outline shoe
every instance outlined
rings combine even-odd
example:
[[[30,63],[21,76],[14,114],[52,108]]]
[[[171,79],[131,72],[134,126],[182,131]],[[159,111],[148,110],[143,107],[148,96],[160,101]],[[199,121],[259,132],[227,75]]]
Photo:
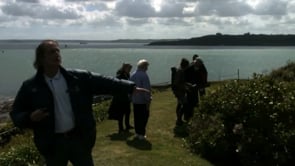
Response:
[[[177,120],[176,122],[176,126],[181,126],[185,123],[181,120]]]
[[[146,135],[139,135],[139,140],[146,140]]]
[[[140,139],[140,135],[139,134],[135,134],[135,138],[134,136],[135,139]]]

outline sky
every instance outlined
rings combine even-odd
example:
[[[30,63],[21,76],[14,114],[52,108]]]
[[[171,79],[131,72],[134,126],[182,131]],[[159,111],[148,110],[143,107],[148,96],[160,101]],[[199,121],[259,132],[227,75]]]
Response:
[[[218,33],[225,34],[242,34],[246,33],[257,34],[295,34],[295,0],[0,0],[0,39],[48,39],[101,40],[132,39],[180,39],[204,36]]]

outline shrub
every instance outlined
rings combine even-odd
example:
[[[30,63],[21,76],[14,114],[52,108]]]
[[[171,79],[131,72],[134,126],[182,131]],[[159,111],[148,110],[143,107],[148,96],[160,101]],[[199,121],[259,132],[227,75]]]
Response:
[[[295,87],[294,83],[279,82],[266,77],[254,76],[253,80],[243,82],[233,81],[228,82],[218,88],[206,96],[202,101],[192,120],[188,141],[191,150],[214,162],[219,163],[235,164],[247,166],[254,165],[288,165],[294,160],[295,152],[295,116],[294,112],[295,104]]]
[[[290,61],[286,63],[288,64],[278,69],[274,70],[270,73],[270,77],[277,79],[275,80],[288,81],[295,81],[295,62]]]
[[[13,165],[21,166],[35,166],[44,164],[44,162],[34,144],[31,138],[31,133],[29,132],[23,135],[18,135],[13,138],[13,144],[9,146],[8,150],[4,152],[1,152],[0,157],[0,165],[3,166],[15,166]]]
[[[94,104],[93,106],[94,116],[97,122],[100,122],[106,119],[107,119],[108,115],[108,109],[110,104],[110,100],[105,100],[107,101],[103,101],[100,103]]]

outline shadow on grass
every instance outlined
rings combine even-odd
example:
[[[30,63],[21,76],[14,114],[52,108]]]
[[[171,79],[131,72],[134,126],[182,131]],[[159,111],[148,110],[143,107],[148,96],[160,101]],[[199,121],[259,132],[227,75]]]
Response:
[[[127,142],[127,146],[128,145],[140,150],[152,150],[152,144],[147,140],[140,140],[136,138],[131,139],[133,140],[127,140],[126,144]]]
[[[109,136],[110,140],[115,141],[125,141],[130,137],[134,134],[133,133],[126,131],[127,132],[119,133],[114,133],[107,136],[108,138]]]
[[[173,130],[174,134],[174,138],[175,137],[183,138],[188,136],[189,135],[188,132],[188,125],[186,124],[184,124],[180,126],[175,126]]]

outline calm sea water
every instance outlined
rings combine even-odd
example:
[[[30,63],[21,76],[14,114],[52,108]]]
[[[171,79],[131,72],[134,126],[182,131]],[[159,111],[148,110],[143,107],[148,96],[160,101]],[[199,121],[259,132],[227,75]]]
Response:
[[[88,43],[84,44],[78,43],[69,43],[61,42],[63,66],[69,68],[77,68],[84,69],[110,76],[114,76],[116,71],[124,62],[133,64],[133,72],[136,68],[136,62],[141,59],[147,59],[150,63],[148,72],[152,84],[164,84],[170,82],[170,68],[173,66],[178,66],[181,58],[187,58],[191,60],[193,54],[199,54],[203,59],[208,71],[208,77],[209,81],[240,78],[251,78],[254,73],[261,73],[265,74],[275,69],[284,65],[289,61],[295,61],[295,47],[168,47],[150,47],[140,43]],[[34,57],[34,48],[38,43],[34,42],[16,43],[0,43],[0,97],[14,97],[23,80],[33,75],[35,71],[32,65]]]

